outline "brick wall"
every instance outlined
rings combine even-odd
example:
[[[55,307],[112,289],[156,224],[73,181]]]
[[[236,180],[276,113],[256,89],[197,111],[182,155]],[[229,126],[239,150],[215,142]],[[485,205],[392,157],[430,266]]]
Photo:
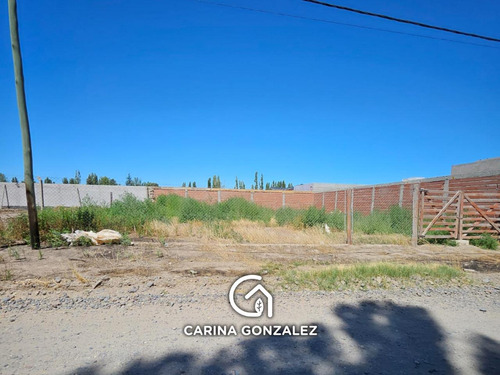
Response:
[[[183,197],[187,197],[211,204],[225,201],[232,198],[242,198],[268,208],[277,209],[283,207],[302,208],[306,208],[315,204],[315,194],[311,192],[281,191],[271,190],[273,191],[249,190],[217,189],[189,188],[154,188],[154,198],[162,195],[175,194]],[[316,206],[321,207],[321,203]]]
[[[414,182],[405,182],[358,187],[353,189],[353,211],[368,214],[374,210],[386,210],[395,205],[406,208],[411,209],[412,205],[413,189],[414,185],[426,189],[455,191],[460,190],[467,191],[500,192],[500,175],[480,177],[463,177],[449,176],[422,180]],[[346,197],[347,191],[343,190],[317,193],[306,191],[276,191],[217,189],[187,188],[155,188],[153,194],[156,199],[159,195],[174,194],[184,197],[188,197],[211,204],[238,197],[251,201],[259,205],[275,209],[283,207],[289,207],[297,209],[306,208],[313,206],[320,208],[324,207],[326,211],[330,212],[336,209],[345,212]]]

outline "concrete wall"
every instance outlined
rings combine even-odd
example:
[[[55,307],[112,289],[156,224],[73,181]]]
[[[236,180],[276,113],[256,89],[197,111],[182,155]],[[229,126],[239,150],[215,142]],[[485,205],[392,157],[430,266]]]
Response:
[[[76,207],[80,206],[82,202],[90,199],[93,202],[102,205],[109,205],[112,200],[119,200],[126,194],[131,194],[142,200],[148,198],[148,187],[142,186],[123,186],[89,185],[56,184],[43,184],[43,202],[45,207],[53,207],[57,206]],[[0,183],[0,208],[7,208],[26,207],[26,196],[24,183]],[[41,183],[35,183],[35,191],[37,206],[42,206]]]

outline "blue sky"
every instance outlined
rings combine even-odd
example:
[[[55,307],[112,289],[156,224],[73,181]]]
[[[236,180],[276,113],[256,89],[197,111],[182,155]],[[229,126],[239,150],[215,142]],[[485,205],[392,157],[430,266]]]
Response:
[[[83,179],[91,172],[111,177],[123,184],[127,174],[168,186],[179,186],[182,182],[196,181],[198,186],[206,186],[207,178],[218,173],[224,186],[233,188],[236,175],[250,187],[255,171],[264,174],[265,181],[282,180],[296,184],[312,182],[369,183],[391,182],[414,176],[434,177],[449,174],[451,165],[500,156],[500,43],[487,42],[353,14],[299,1],[219,0],[227,4],[390,30],[489,46],[485,47],[237,9],[191,0],[150,1],[62,0],[18,1],[20,30],[32,140],[35,175],[60,180],[80,169]],[[500,4],[497,0],[471,1],[385,1],[335,0],[338,4],[500,38]],[[23,174],[21,139],[9,38],[7,7],[5,2],[0,9],[0,173],[21,178]]]

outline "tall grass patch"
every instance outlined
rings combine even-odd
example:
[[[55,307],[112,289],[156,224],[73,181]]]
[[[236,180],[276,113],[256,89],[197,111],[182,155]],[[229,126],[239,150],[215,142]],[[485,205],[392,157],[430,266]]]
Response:
[[[275,214],[275,212],[271,209],[257,205],[242,198],[232,198],[216,205],[215,204],[216,217],[220,220],[226,220],[233,221],[246,219],[252,221],[260,221],[268,223]]]
[[[355,232],[367,234],[401,234],[410,236],[412,229],[412,214],[410,210],[395,205],[390,207],[387,211],[374,210],[370,215],[364,215],[359,212],[355,212],[353,216],[353,228]]]

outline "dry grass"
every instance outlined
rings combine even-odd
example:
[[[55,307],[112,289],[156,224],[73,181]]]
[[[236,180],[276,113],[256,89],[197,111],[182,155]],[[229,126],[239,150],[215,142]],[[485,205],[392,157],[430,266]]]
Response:
[[[232,222],[233,230],[240,234],[245,242],[263,244],[320,244],[342,243],[344,240],[344,234],[341,232],[333,232],[329,234],[325,232],[323,228],[319,227],[314,227],[303,229],[297,229],[292,227],[286,226],[281,227],[267,226],[263,223],[259,222],[243,221]]]
[[[177,218],[173,218],[170,223],[166,223],[156,220],[151,221],[145,224],[146,234],[159,238],[199,238],[203,239],[209,235],[209,230],[206,224],[198,221],[194,221],[185,223],[179,223]]]
[[[76,279],[82,283],[83,284],[87,284],[89,281],[78,272],[77,270],[73,268],[72,271],[72,272]]]
[[[387,244],[409,246],[411,243],[411,237],[400,234],[365,234],[353,233],[353,244]]]
[[[36,279],[29,278],[24,280],[23,280],[18,284],[21,286],[28,288],[42,287],[43,288],[49,288],[53,281],[52,279],[42,279],[44,278]]]
[[[165,223],[158,221],[152,221],[146,224],[147,234],[159,238],[190,238],[208,242],[235,243],[270,244],[324,245],[345,243],[345,233],[333,231],[327,234],[322,227],[317,226],[303,229],[299,229],[291,226],[277,226],[275,222],[266,223],[256,221],[242,220],[230,222],[219,222],[205,223],[197,221],[186,223],[179,223],[176,219],[169,223]],[[364,234],[354,233],[353,240],[355,244],[385,244],[410,245],[410,237],[399,234]]]

